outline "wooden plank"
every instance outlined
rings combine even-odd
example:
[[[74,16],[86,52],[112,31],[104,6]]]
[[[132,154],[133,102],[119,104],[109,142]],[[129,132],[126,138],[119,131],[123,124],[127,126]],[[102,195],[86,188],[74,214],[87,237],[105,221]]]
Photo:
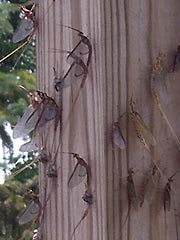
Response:
[[[87,160],[92,170],[92,187],[94,198],[94,203],[88,215],[75,232],[76,239],[98,240],[114,239],[177,239],[175,215],[172,204],[171,210],[165,214],[163,207],[163,189],[168,179],[179,167],[179,151],[166,122],[152,98],[150,88],[150,80],[152,69],[152,65],[161,50],[164,54],[166,72],[160,85],[161,104],[178,137],[180,134],[178,117],[179,113],[178,105],[180,98],[179,69],[173,73],[167,72],[172,66],[174,53],[179,43],[178,23],[180,6],[179,1],[153,1],[92,0],[88,1],[72,0],[57,0],[53,1],[40,0],[38,8],[37,59],[37,84],[40,89],[47,92],[61,106],[61,98],[59,93],[55,91],[54,84],[53,67],[57,67],[58,63],[60,73],[68,67],[64,55],[60,50],[71,50],[78,41],[77,33],[61,25],[71,26],[83,31],[91,41],[93,48],[92,59],[85,85],[74,107],[69,120],[67,120],[72,104],[78,90],[79,83],[63,90],[63,115],[62,134],[59,128],[54,141],[54,132],[51,131],[47,145],[53,160],[59,141],[61,145],[56,162],[58,177],[54,180],[48,179],[49,189],[51,193],[45,212],[44,218],[43,239],[52,240],[58,239],[69,240],[75,226],[82,216],[86,206],[82,200],[84,189],[83,183],[72,190],[68,189],[67,182],[74,165],[72,157],[59,152],[76,151]],[[138,192],[145,175],[152,165],[152,159],[157,161],[160,166],[161,172],[158,182],[153,183],[156,193],[150,202],[146,196],[143,206],[136,211],[131,205],[130,213],[127,221],[125,222],[128,211],[128,202],[126,189],[128,169],[133,168],[135,186]],[[129,104],[132,96],[135,102],[135,107],[155,137],[158,145],[150,148],[150,154],[137,137],[129,110]],[[126,150],[121,150],[112,142],[112,124],[119,119],[123,134],[127,144]],[[177,174],[172,185],[176,207],[176,214],[179,214],[178,190],[179,186],[179,174]],[[41,192],[43,192],[44,169],[41,165]],[[123,118],[118,118],[123,114]]]

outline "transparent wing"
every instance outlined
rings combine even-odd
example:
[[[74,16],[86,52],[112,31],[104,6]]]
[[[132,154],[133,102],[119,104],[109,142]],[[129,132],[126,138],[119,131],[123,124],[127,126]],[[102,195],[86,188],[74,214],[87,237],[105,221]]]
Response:
[[[72,64],[64,76],[62,76],[57,80],[56,85],[59,88],[64,88],[68,87],[72,84],[78,80],[82,79],[84,72],[83,68],[79,65],[73,62]]]
[[[30,19],[25,17],[25,18],[22,19],[19,24],[13,35],[12,41],[15,43],[16,43],[24,39],[28,36],[33,32],[34,26],[33,21]]]
[[[68,63],[72,64],[73,60],[70,56],[71,56],[72,53],[76,55],[82,59],[85,65],[87,65],[88,58],[90,53],[89,54],[89,49],[88,45],[84,44],[81,40],[75,47],[72,52],[68,55],[67,60]]]
[[[142,207],[143,204],[145,199],[149,202],[152,203],[152,202],[155,197],[159,180],[159,173],[157,173],[157,169],[155,165],[151,170],[148,170],[145,174],[144,178],[141,185],[140,184],[139,198],[140,203],[140,207]]]
[[[18,121],[14,129],[13,130],[13,138],[25,137],[26,136],[32,131],[35,126],[36,123],[34,122],[29,126],[26,125],[27,120],[33,113],[35,111],[33,107],[32,106],[31,104],[25,111],[23,115]]]
[[[52,100],[48,100],[47,104],[45,105],[45,109],[43,114],[43,118],[45,118],[45,120],[49,121],[54,119],[56,117],[58,109],[56,108],[58,108],[55,102],[51,99]]]
[[[43,104],[42,103],[42,108],[41,113],[38,109],[38,116],[39,116],[36,122],[35,131],[36,134],[40,132],[45,125],[50,121],[56,118],[56,117],[58,113],[58,108],[55,102],[52,100],[47,99],[47,102]]]
[[[44,105],[41,103],[35,110],[33,107],[34,110],[28,117],[26,120],[25,125],[27,129],[34,129],[37,124],[37,123],[39,120],[41,116],[44,109]]]
[[[39,212],[39,208],[38,204],[33,201],[27,206],[27,209],[26,207],[25,211],[21,217],[19,219],[19,224],[22,225],[27,223],[34,219],[38,216]]]
[[[34,137],[32,137],[32,139],[30,141],[24,144],[20,147],[19,151],[24,152],[28,152],[35,151],[39,149],[39,139],[38,135]]]
[[[73,171],[73,172],[70,177],[68,183],[68,187],[71,188],[75,187],[77,185],[82,182],[84,178],[87,174],[86,168],[83,166],[77,163]]]
[[[125,141],[120,128],[118,128],[120,127],[114,124],[113,127],[112,131],[113,139],[114,143],[121,149],[125,149],[126,148]]]
[[[154,137],[147,126],[145,124],[143,120],[139,114],[137,112],[135,118],[134,116],[135,124],[137,129],[141,134],[143,137],[145,141],[148,145],[152,145],[153,146],[157,144],[157,143]]]

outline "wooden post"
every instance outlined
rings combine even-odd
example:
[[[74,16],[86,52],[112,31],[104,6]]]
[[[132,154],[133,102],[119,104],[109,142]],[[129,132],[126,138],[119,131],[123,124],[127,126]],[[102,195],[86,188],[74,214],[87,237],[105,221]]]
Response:
[[[167,123],[152,98],[150,88],[150,81],[153,64],[160,51],[164,54],[166,73],[159,89],[163,108],[177,136],[180,136],[179,119],[180,86],[179,81],[179,69],[170,74],[167,69],[172,69],[173,57],[179,43],[180,36],[179,25],[180,4],[179,0],[165,1],[94,0],[40,0],[37,9],[38,24],[37,39],[37,85],[39,89],[48,93],[61,106],[62,101],[62,131],[53,132],[53,125],[46,141],[46,149],[51,155],[50,161],[54,160],[59,142],[61,143],[55,163],[58,178],[48,178],[46,174],[47,168],[40,163],[40,189],[42,202],[46,187],[49,199],[45,207],[42,228],[43,240],[70,240],[72,232],[82,216],[87,206],[82,199],[84,192],[84,184],[80,184],[72,190],[68,189],[68,178],[75,164],[72,157],[61,152],[75,152],[84,157],[91,167],[92,173],[92,187],[94,202],[87,216],[75,232],[74,239],[101,240],[138,239],[150,239],[155,240],[178,239],[180,205],[178,190],[180,176],[178,172],[172,184],[172,199],[170,211],[164,211],[163,204],[163,189],[168,179],[180,166],[179,151]],[[67,69],[66,56],[61,50],[72,50],[79,40],[76,32],[62,26],[63,25],[74,27],[84,32],[92,43],[93,51],[87,80],[68,120],[68,116],[79,86],[78,82],[63,90],[63,98],[54,88],[54,76],[53,67],[58,68],[60,74]],[[143,206],[136,209],[129,207],[126,190],[128,169],[133,168],[134,173],[133,177],[137,194],[141,191],[140,186],[147,172],[152,165],[152,159],[157,162],[160,169],[159,178],[153,181],[152,187],[156,193],[145,197]],[[156,139],[157,145],[150,148],[150,153],[138,139],[129,111],[129,106],[131,95],[135,103],[135,107]],[[112,142],[112,124],[119,120],[126,143],[126,150],[121,150]]]

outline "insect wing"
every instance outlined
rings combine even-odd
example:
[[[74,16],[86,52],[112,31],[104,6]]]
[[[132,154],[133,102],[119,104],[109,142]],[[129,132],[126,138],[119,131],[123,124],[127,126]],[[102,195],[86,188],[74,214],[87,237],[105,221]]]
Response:
[[[38,216],[39,212],[39,205],[33,201],[32,201],[26,209],[22,216],[19,219],[19,224],[22,225],[27,223],[34,219]]]
[[[56,118],[58,112],[58,108],[55,102],[51,99],[47,99],[47,102],[40,105],[42,105],[41,107],[41,111],[38,111],[38,116],[39,116],[36,122],[35,131],[36,133],[41,131],[42,129],[46,124],[48,122]]]
[[[139,199],[139,203],[140,207],[142,207],[145,199],[146,197],[147,201],[151,203],[153,200],[154,199],[157,187],[156,184],[158,182],[159,174],[157,174],[157,169],[155,165],[150,171],[148,170],[145,175],[142,183],[140,187]]]
[[[34,28],[34,25],[32,20],[26,17],[22,19],[19,24],[13,35],[12,41],[15,43],[16,43],[24,39],[32,33]]]
[[[50,99],[46,105],[44,113],[44,116],[47,121],[53,120],[56,116],[57,114],[58,108],[55,102],[51,99],[51,101]]]
[[[150,145],[154,146],[154,145],[158,144],[157,143],[154,137],[148,128],[145,124],[143,120],[139,114],[137,112],[135,118],[134,116],[135,122],[135,124],[137,129],[142,135],[142,136],[147,144]]]
[[[56,84],[58,88],[64,88],[68,87],[75,82],[80,79],[82,79],[83,75],[84,72],[82,67],[74,62],[72,64],[64,76],[60,77],[60,79],[58,79],[57,84]]]
[[[28,133],[32,131],[35,126],[35,122],[29,126],[28,127],[26,123],[27,121],[27,120],[33,113],[35,111],[32,105],[30,105],[26,110],[21,118],[20,118],[15,127],[13,130],[13,138],[15,138],[24,137],[28,135]]]
[[[75,47],[70,54],[69,54],[67,58],[67,62],[71,64],[72,63],[71,54],[74,54],[82,59],[85,65],[87,65],[90,52],[89,49],[88,45],[87,45],[81,40]]]
[[[86,175],[87,175],[87,172],[85,167],[77,163],[73,171],[73,172],[70,177],[68,183],[68,187],[71,188],[72,188],[81,183]]]
[[[35,151],[39,149],[39,140],[38,136],[34,137],[31,139],[32,140],[24,144],[20,147],[19,151],[24,152],[28,152]]]
[[[113,137],[113,140],[116,145],[121,149],[125,149],[126,148],[125,141],[120,128],[116,125],[113,125],[112,133]]]
[[[29,116],[26,121],[25,125],[27,129],[34,129],[37,124],[37,123],[39,120],[42,114],[43,110],[43,103],[42,103],[35,109],[34,110]]]

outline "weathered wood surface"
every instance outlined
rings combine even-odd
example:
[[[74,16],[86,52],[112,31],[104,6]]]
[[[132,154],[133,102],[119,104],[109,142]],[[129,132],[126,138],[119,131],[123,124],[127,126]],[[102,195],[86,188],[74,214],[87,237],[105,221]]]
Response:
[[[60,73],[65,69],[66,65],[65,55],[59,50],[71,50],[78,41],[77,33],[60,25],[72,26],[81,30],[87,35],[93,45],[93,53],[87,80],[68,122],[67,117],[78,87],[74,85],[63,90],[63,130],[61,135],[59,129],[54,140],[53,130],[50,134],[46,144],[53,159],[55,152],[52,148],[52,142],[56,148],[61,140],[61,146],[56,162],[59,176],[55,180],[47,179],[43,165],[40,166],[40,182],[42,199],[46,182],[48,185],[47,195],[51,192],[45,211],[43,223],[43,239],[50,240],[69,240],[73,230],[86,209],[86,205],[81,199],[84,192],[84,185],[80,184],[72,190],[68,189],[67,182],[74,165],[72,158],[67,155],[60,154],[61,151],[73,151],[78,153],[86,159],[92,168],[92,188],[94,196],[94,203],[88,215],[78,228],[75,234],[75,239],[99,240],[116,239],[150,239],[154,240],[177,239],[177,229],[180,235],[180,204],[179,185],[180,174],[176,175],[172,184],[173,188],[173,198],[176,205],[176,211],[172,203],[170,211],[165,213],[163,207],[162,192],[167,180],[180,166],[179,151],[169,129],[158,108],[153,102],[150,90],[150,79],[152,64],[160,51],[164,53],[165,64],[167,69],[172,69],[173,55],[179,43],[180,35],[179,26],[180,4],[178,0],[167,1],[161,0],[144,1],[112,0],[58,0],[52,1],[40,0],[37,11],[38,19],[37,46],[37,84],[39,89],[45,91],[60,104],[60,95],[54,90],[54,78],[53,67],[59,66]],[[137,210],[131,208],[128,220],[124,223],[128,210],[128,204],[126,188],[127,168],[133,168],[135,186],[137,191],[152,163],[152,157],[157,160],[163,173],[159,178],[159,182],[155,182],[154,187],[156,194],[152,195],[152,199],[145,198],[143,206]],[[173,73],[166,72],[161,89],[163,107],[177,135],[180,136],[179,119],[179,106],[180,98],[179,69]],[[151,148],[150,155],[137,137],[129,111],[129,103],[132,95],[136,103],[136,108],[154,135],[157,141],[157,146]],[[122,129],[127,145],[126,150],[121,150],[112,143],[112,124],[124,113],[120,121]]]

